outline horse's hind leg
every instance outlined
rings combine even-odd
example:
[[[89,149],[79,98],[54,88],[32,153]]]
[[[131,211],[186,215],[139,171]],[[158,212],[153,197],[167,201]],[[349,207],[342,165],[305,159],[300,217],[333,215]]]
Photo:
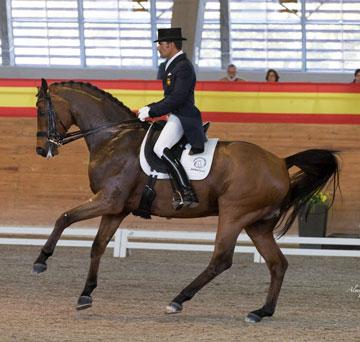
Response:
[[[200,289],[225,270],[231,267],[235,247],[238,236],[241,230],[241,225],[238,219],[235,221],[231,219],[219,216],[219,225],[215,242],[215,249],[209,264],[206,269],[178,294],[166,308],[166,313],[177,313],[181,311],[183,302],[190,300]]]
[[[253,242],[259,252],[265,260],[271,276],[271,280],[265,305],[259,309],[251,312],[247,315],[246,320],[248,322],[255,323],[261,321],[262,318],[268,316],[272,316],[274,312],[281,288],[284,276],[288,265],[287,261],[276,242],[273,235],[273,229],[278,220],[276,219],[255,223],[257,224],[245,228],[247,233]]]
[[[56,245],[61,236],[63,230],[72,224],[72,223],[96,217],[101,216],[108,213],[109,209],[109,204],[104,198],[103,194],[100,192],[94,196],[89,200],[81,205],[66,212],[61,215],[57,220],[55,224],[54,228],[47,241],[41,250],[41,251],[33,266],[33,273],[38,274],[45,271],[47,268],[46,260],[52,255]]]
[[[97,284],[97,278],[99,267],[100,260],[109,242],[119,226],[121,222],[126,216],[126,214],[119,215],[104,215],[102,218],[99,229],[92,246],[91,253],[91,262],[85,286],[78,300],[76,309],[79,310],[86,309],[92,305],[92,300],[91,295],[92,291],[96,288]]]

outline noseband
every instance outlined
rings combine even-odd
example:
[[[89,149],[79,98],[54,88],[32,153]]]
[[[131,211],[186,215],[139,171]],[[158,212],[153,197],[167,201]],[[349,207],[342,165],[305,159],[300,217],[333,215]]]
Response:
[[[49,92],[47,90],[44,96],[46,107],[46,112],[41,112],[38,108],[38,115],[41,116],[48,115],[48,131],[41,131],[37,132],[37,137],[46,137],[51,151],[54,146],[58,147],[66,144],[89,135],[93,134],[106,128],[134,124],[141,124],[144,128],[148,129],[148,123],[140,121],[138,118],[131,119],[129,120],[125,120],[117,124],[112,123],[103,125],[98,127],[86,130],[80,130],[70,133],[62,134],[57,130],[56,121],[57,115],[53,106]],[[59,122],[64,128],[66,131],[65,125],[59,120]]]
[[[56,113],[53,107],[52,101],[50,96],[48,92],[46,92],[44,97],[45,99],[46,108],[46,112],[41,112],[38,108],[38,115],[41,117],[47,114],[48,116],[48,128],[47,132],[45,131],[41,131],[37,132],[37,137],[46,137],[50,146],[54,145],[58,146],[63,145],[64,136],[59,132],[58,131],[56,125]]]

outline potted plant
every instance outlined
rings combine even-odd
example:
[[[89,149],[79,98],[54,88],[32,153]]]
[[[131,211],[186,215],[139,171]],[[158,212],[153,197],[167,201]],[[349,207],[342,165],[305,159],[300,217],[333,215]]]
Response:
[[[299,233],[299,237],[326,237],[327,216],[329,208],[329,198],[327,194],[320,191],[313,195],[300,212],[298,217]],[[321,248],[321,245],[299,245],[303,248]]]

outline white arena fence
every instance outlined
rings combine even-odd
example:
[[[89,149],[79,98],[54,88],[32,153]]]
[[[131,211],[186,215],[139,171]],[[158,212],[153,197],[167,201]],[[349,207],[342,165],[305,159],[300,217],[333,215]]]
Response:
[[[132,249],[139,249],[185,251],[204,251],[211,252],[214,248],[215,232],[164,231],[118,229],[113,240],[109,243],[108,247],[113,249],[113,257],[126,257]],[[304,248],[303,245],[317,245],[356,246],[360,247],[360,238],[316,238],[292,236],[285,236],[276,241],[285,255],[333,256],[352,257],[360,257],[360,250],[330,249],[309,248]],[[0,227],[0,245],[25,245],[40,246],[44,245],[53,228],[21,227]],[[97,233],[97,229],[74,228],[68,228],[63,232],[62,237],[56,245],[70,247],[91,247],[93,240]],[[235,248],[235,253],[249,253],[254,254],[254,262],[263,262],[263,260],[252,243],[249,237],[245,234],[240,234],[237,245]]]

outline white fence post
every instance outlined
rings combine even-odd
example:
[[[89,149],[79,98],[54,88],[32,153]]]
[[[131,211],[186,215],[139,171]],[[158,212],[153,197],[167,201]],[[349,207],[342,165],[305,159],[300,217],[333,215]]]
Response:
[[[113,257],[120,257],[120,253],[121,235],[121,230],[119,229],[118,228],[115,234],[114,244]]]
[[[254,263],[265,263],[265,261],[257,250],[255,250],[254,253]]]
[[[126,229],[120,229],[117,231],[118,235],[118,239],[115,235],[115,237],[114,256],[124,258],[127,256],[127,251],[128,239],[129,231]],[[118,254],[116,256],[115,253],[115,248],[118,252]]]

